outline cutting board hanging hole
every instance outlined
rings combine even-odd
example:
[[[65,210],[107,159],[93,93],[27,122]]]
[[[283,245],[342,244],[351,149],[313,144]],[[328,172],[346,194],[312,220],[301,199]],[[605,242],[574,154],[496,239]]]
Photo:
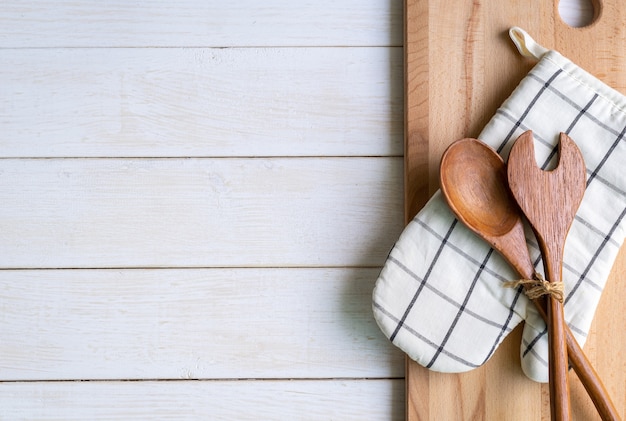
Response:
[[[576,28],[581,28],[589,26],[599,19],[601,8],[601,0],[572,0],[566,1],[558,0],[558,13],[562,21],[571,27]]]

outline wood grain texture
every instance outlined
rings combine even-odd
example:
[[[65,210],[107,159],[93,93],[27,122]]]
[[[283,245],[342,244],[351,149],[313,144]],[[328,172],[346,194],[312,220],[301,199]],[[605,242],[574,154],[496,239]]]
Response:
[[[371,291],[379,269],[298,269],[277,268],[269,269],[47,270],[0,270],[0,335],[2,342],[0,361],[2,379],[6,381],[96,379],[227,379],[250,378],[269,379],[292,378],[397,378],[403,376],[401,352],[388,344],[371,316]]]
[[[283,158],[233,159],[7,159],[0,161],[0,230],[4,238],[0,245],[0,266],[5,268],[209,267],[381,266],[402,228],[402,158]]]
[[[329,0],[310,2],[283,0],[269,0],[262,2],[246,0],[226,4],[218,0],[203,1],[191,0],[178,1],[174,4],[157,0],[134,2],[119,0],[95,3],[88,0],[61,1],[47,0],[30,0],[26,2],[6,2],[3,6],[0,21],[0,48],[79,47],[228,47],[239,46],[252,47],[275,46],[400,46],[402,34],[400,30],[402,23],[402,0],[344,0],[340,2]]]
[[[614,88],[626,93],[623,23],[625,10],[615,1],[603,1],[599,20],[591,26],[574,30],[559,19],[558,1],[513,3],[494,1],[457,2],[453,8],[448,1],[406,0],[407,33],[406,60],[407,105],[406,162],[406,218],[410,218],[438,187],[439,160],[446,147],[455,140],[466,137],[475,137],[535,62],[521,58],[508,38],[507,31],[512,26],[521,26],[545,47],[555,49]],[[485,366],[468,375],[446,375],[430,372],[407,360],[407,418],[411,420],[460,419],[496,419],[519,420],[549,418],[549,404],[547,387],[532,383],[521,376],[513,379],[516,391],[515,398],[507,399],[502,397],[503,388],[493,387],[499,384],[502,373],[519,372],[519,363],[515,357],[519,340],[511,347],[512,338],[506,338],[504,345]],[[626,289],[620,284],[624,257],[621,252],[595,317],[596,322],[585,346],[595,367],[622,416],[626,416],[624,364],[615,361],[614,354],[624,348],[623,325],[615,330],[615,321],[609,319],[619,313],[618,320],[623,320],[622,307],[609,305],[626,299]],[[594,407],[578,381],[571,376],[572,417],[576,420],[599,419]],[[483,408],[477,412],[463,410],[450,415],[450,396],[462,396],[461,408]],[[520,408],[511,406],[512,401],[523,402]],[[467,390],[484,392],[467,394]]]
[[[220,381],[216,382],[194,381],[98,382],[0,383],[0,418],[12,420],[33,419],[60,420],[269,420],[300,420],[307,421],[333,419],[346,420],[403,421],[402,403],[404,399],[403,380],[340,380]]]
[[[348,48],[170,48],[148,49],[125,48],[107,49],[80,48],[24,49],[0,49],[0,62],[4,64],[0,76],[0,154],[4,157],[117,157],[348,156],[402,156],[402,48]]]

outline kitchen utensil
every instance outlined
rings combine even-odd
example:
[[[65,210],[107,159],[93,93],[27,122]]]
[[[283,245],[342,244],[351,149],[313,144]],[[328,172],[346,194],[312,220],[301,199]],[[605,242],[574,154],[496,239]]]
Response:
[[[520,210],[510,192],[508,186],[505,163],[495,150],[479,140],[470,138],[466,138],[455,142],[447,148],[442,158],[440,172],[441,190],[451,209],[459,220],[498,251],[513,268],[525,279],[532,279],[535,271],[526,243]],[[619,415],[605,387],[569,328],[565,326],[566,343],[569,362],[594,403],[603,420],[620,420]],[[542,299],[533,300],[540,315],[547,322],[546,302]]]
[[[534,231],[541,249],[547,278],[552,283],[562,282],[562,262],[565,240],[583,196],[585,188],[586,170],[582,155],[573,141],[564,133],[560,134],[559,151],[559,162],[556,168],[550,171],[544,171],[538,167],[535,156],[532,132],[527,130],[517,139],[510,152],[507,167],[507,175],[511,191]],[[551,414],[553,420],[567,420],[571,419],[567,365],[567,351],[565,339],[564,320],[562,303],[553,298],[548,300],[549,369],[550,379]]]

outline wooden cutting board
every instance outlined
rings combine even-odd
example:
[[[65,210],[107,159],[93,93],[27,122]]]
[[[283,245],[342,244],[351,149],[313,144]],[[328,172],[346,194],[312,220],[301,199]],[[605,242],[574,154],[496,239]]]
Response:
[[[556,50],[612,87],[626,94],[626,9],[619,0],[598,0],[596,21],[586,28],[572,28],[559,19],[558,0],[505,1],[501,0],[405,0],[405,192],[405,215],[408,222],[438,188],[439,161],[444,150],[454,140],[465,137],[476,137],[498,108],[536,62],[520,57],[508,36],[508,29],[514,25],[523,28],[544,47]],[[550,420],[548,387],[527,380],[520,367],[519,346],[522,330],[518,328],[504,342],[493,357],[485,366],[464,374],[443,374],[430,371],[407,359],[407,417],[408,421],[443,420]],[[600,302],[589,337],[584,349],[603,381],[622,417],[626,417],[626,251],[622,248]],[[594,407],[573,371],[570,376],[573,419],[585,421],[599,419]]]

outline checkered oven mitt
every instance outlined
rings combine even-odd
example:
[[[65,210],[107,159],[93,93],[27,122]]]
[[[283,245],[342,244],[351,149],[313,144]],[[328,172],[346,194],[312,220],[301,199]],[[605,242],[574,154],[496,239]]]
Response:
[[[437,192],[418,215],[408,224],[393,248],[377,280],[373,294],[373,312],[378,325],[388,338],[418,363],[433,370],[445,372],[463,372],[482,365],[488,360],[508,333],[524,319],[525,323],[521,347],[522,367],[528,378],[541,382],[548,382],[548,346],[546,325],[521,289],[504,288],[502,283],[520,278],[498,254],[454,217],[441,194]],[[537,159],[544,170],[554,166],[558,157],[556,147],[560,132],[565,132],[576,142],[583,154],[587,168],[586,192],[567,239],[564,252],[563,278],[566,296],[564,304],[565,319],[580,345],[584,344],[602,291],[625,234],[624,217],[626,213],[626,178],[620,174],[626,159],[626,98],[556,52],[543,49],[516,27],[511,33],[521,52],[541,59],[495,114],[479,137],[506,158],[514,140],[526,130],[533,130]],[[531,232],[527,231],[528,244],[537,270],[544,273],[538,246]]]

